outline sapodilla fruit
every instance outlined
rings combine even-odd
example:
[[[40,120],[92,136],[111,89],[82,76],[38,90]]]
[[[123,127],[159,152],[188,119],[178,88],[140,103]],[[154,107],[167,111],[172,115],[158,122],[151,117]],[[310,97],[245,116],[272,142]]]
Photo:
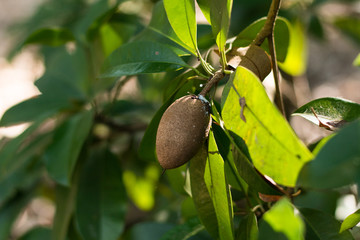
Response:
[[[209,133],[210,125],[210,103],[201,95],[188,95],[178,99],[170,105],[164,113],[160,121],[157,132],[156,141],[156,152],[159,163],[165,169],[170,169],[178,167],[186,163],[198,152]]]
[[[228,59],[228,64],[235,69],[239,65],[244,67],[248,69],[254,73],[262,82],[265,78],[271,71],[272,66],[270,56],[260,47],[256,45],[251,44],[250,46],[235,49],[231,51],[230,55],[230,59]]]

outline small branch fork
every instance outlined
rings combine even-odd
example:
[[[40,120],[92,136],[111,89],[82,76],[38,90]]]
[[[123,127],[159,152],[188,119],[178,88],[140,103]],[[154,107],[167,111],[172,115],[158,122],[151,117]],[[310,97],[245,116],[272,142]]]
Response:
[[[283,101],[280,86],[280,76],[276,59],[276,54],[274,40],[274,33],[275,21],[279,11],[281,4],[281,0],[272,0],[272,2],[268,13],[266,22],[261,30],[257,35],[252,44],[259,46],[268,38],[269,47],[271,58],[274,78],[276,90],[275,101],[276,104],[282,113],[285,118],[285,113]],[[203,89],[200,93],[200,95],[205,96],[211,89],[215,85],[225,76],[226,69],[220,69],[211,77]]]

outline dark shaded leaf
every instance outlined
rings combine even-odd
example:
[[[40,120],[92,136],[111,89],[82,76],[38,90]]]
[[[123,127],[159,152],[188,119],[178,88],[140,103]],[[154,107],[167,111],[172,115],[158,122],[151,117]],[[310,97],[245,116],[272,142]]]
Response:
[[[242,220],[237,231],[237,233],[236,240],[257,240],[258,238],[258,228],[256,215],[253,213],[251,213],[244,218]]]
[[[35,227],[24,234],[19,240],[47,240],[51,239],[51,230],[50,228],[40,227]]]
[[[7,204],[0,208],[0,239],[10,239],[10,235],[12,226],[14,222],[22,210],[28,203],[34,195],[33,191],[28,193],[21,193],[15,196],[7,202]]]
[[[122,171],[117,158],[107,149],[97,149],[93,151],[81,170],[76,203],[76,218],[81,234],[85,239],[92,240],[114,240],[118,239],[124,228],[125,218],[125,212],[127,199],[124,186],[122,180]]]
[[[350,240],[354,239],[349,231],[347,230],[339,234],[340,226],[341,224],[332,216],[319,211],[314,209],[304,208],[299,208],[300,212],[304,219],[306,223],[307,228],[310,227],[319,239],[343,240]]]
[[[74,41],[74,37],[71,32],[70,30],[63,28],[43,28],[45,29],[40,29],[31,34],[26,40],[25,39],[24,45],[29,44],[39,44],[51,46],[55,47],[58,46],[62,45],[70,41]]]
[[[51,239],[58,240],[65,240],[67,236],[69,227],[74,211],[75,204],[76,200],[77,186],[78,186],[77,179],[78,178],[76,175],[74,183],[69,187],[65,187],[61,185],[56,185],[55,193],[56,195],[55,200],[56,210],[53,222],[52,237]]]
[[[89,133],[92,126],[93,116],[93,111],[85,111],[76,114],[68,119],[61,125],[55,130],[54,137],[53,141],[46,151],[45,156],[46,166],[50,176],[57,182],[63,185],[68,186],[70,185],[72,174],[82,147]]]
[[[133,226],[128,233],[124,239],[127,240],[152,240],[157,239],[164,234],[169,231],[174,227],[174,225],[167,223],[146,222],[142,222]]]
[[[354,183],[360,180],[360,174],[359,176],[360,166],[360,119],[354,122],[349,124],[338,132],[338,133],[327,141],[319,151],[314,160],[306,164],[299,175],[298,185],[309,188],[334,188]]]
[[[191,218],[183,224],[175,227],[169,231],[160,238],[160,240],[184,240],[188,239],[204,229],[204,226],[203,226],[198,218]]]
[[[219,237],[218,222],[214,206],[204,178],[207,159],[207,149],[204,145],[203,147],[190,161],[190,173],[191,189],[192,195],[197,212],[199,218],[206,229],[215,240]]]
[[[42,94],[24,101],[12,107],[5,112],[0,122],[0,126],[9,126],[23,123],[28,122],[32,122],[41,119],[45,119],[50,117],[61,111],[69,110],[75,107],[71,102],[65,101],[61,98],[55,98],[49,94]]]

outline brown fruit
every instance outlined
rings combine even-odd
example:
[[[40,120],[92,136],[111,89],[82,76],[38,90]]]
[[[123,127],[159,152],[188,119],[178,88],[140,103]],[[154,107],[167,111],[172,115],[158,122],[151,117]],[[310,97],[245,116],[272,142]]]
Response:
[[[179,167],[187,162],[197,153],[207,136],[210,128],[210,113],[209,111],[210,105],[203,96],[188,95],[178,99],[167,108],[161,119],[158,127],[156,139],[156,151],[158,160],[161,166],[165,169],[169,169]]]
[[[237,66],[242,66],[248,69],[258,76],[261,81],[263,81],[267,75],[271,72],[271,60],[268,54],[261,47],[254,45],[250,45],[246,47],[234,49],[230,52],[228,61],[228,65],[236,69]]]

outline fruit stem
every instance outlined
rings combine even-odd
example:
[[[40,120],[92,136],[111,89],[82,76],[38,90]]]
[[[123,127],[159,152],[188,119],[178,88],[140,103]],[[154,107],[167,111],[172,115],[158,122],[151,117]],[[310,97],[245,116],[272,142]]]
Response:
[[[275,85],[275,103],[281,112],[284,117],[286,117],[285,112],[285,110],[282,95],[280,85],[280,75],[276,59],[276,54],[274,40],[274,35],[272,32],[271,36],[268,37],[269,48],[271,56],[271,60],[273,69],[273,74]]]
[[[225,75],[224,71],[221,69],[215,72],[215,73],[206,84],[204,88],[202,90],[199,95],[205,96],[211,89],[214,85],[218,83]]]

